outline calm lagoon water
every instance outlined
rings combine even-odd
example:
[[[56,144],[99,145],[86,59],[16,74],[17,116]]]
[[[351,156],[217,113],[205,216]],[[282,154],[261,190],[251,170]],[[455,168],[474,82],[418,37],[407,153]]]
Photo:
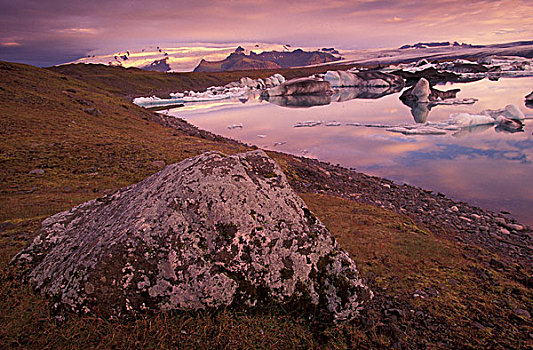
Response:
[[[388,131],[383,128],[352,126],[345,123],[378,124],[394,125],[416,123],[410,107],[403,105],[399,99],[400,92],[377,99],[356,99],[305,108],[288,108],[257,99],[245,101],[229,100],[213,103],[201,103],[169,110],[168,114],[178,116],[203,129],[264,148],[315,158],[374,175],[444,193],[452,198],[497,211],[506,210],[523,223],[533,225],[533,120],[526,120],[524,132],[510,133],[499,131],[493,126],[483,127],[440,135],[405,135]],[[473,97],[480,100],[471,105],[434,106],[427,117],[427,122],[437,122],[447,120],[450,114],[460,112],[479,113],[485,109],[499,109],[513,103],[528,117],[533,117],[533,110],[525,106],[523,97],[533,90],[533,78],[509,78],[496,81],[484,80],[470,83],[450,84],[436,86],[442,90],[457,88],[462,89],[456,97],[463,98]],[[294,123],[319,119],[325,123],[314,127],[294,127]],[[339,122],[340,126],[326,126],[325,122]],[[227,128],[236,124],[242,124],[242,128]]]

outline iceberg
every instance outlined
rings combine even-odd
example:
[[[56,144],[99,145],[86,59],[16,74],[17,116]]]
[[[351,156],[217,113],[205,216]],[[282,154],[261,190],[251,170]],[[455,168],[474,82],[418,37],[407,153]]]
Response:
[[[147,108],[154,107],[169,106],[182,103],[188,103],[213,101],[236,98],[242,98],[248,96],[253,90],[264,90],[267,84],[266,80],[270,86],[277,86],[286,80],[281,74],[276,74],[264,80],[260,79],[254,80],[248,77],[243,77],[237,82],[233,82],[229,83],[224,86],[212,86],[201,92],[189,91],[170,93],[170,99],[162,99],[156,96],[146,97],[140,97],[133,99],[133,103],[139,106]]]
[[[293,125],[293,127],[314,127],[322,124],[322,121],[305,121],[303,122],[298,122]]]
[[[323,79],[331,84],[332,87],[370,87],[375,88],[384,87],[386,88],[395,87],[404,88],[404,82],[402,78],[395,75],[382,72],[374,71],[359,72],[338,70],[336,71],[328,71],[323,75]]]

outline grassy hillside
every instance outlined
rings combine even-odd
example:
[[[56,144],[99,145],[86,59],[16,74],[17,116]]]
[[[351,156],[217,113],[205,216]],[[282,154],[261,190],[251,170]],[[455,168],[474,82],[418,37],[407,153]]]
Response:
[[[374,301],[358,320],[339,325],[313,323],[275,308],[248,314],[227,310],[211,313],[163,313],[129,321],[115,321],[72,315],[61,321],[49,315],[49,301],[34,294],[29,287],[20,282],[19,272],[8,264],[10,259],[26,244],[45,217],[118,188],[137,182],[158,170],[164,163],[169,164],[208,150],[217,150],[230,154],[246,150],[245,146],[201,133],[178,121],[178,129],[163,126],[155,115],[129,103],[123,97],[133,92],[167,88],[176,81],[210,79],[209,84],[220,84],[225,75],[180,75],[176,78],[156,73],[99,66],[65,66],[60,69],[41,69],[25,65],[0,62],[0,295],[0,342],[3,348],[111,348],[122,349],[197,348],[202,349],[225,348],[286,349],[333,348],[338,349],[433,348],[525,348],[533,346],[533,324],[525,312],[533,310],[533,289],[515,280],[514,265],[504,266],[487,264],[496,256],[467,242],[459,244],[416,224],[412,219],[388,210],[326,194],[300,193],[312,210],[326,225],[354,259],[376,295]],[[294,182],[307,183],[314,178],[313,172],[292,156],[271,153]],[[272,72],[255,72],[268,75]]]

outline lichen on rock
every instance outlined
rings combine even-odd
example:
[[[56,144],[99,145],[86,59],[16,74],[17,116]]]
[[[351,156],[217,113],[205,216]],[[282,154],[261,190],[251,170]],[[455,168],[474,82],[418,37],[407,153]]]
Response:
[[[310,211],[289,185],[280,167],[261,150],[230,156],[211,152],[173,164],[141,182],[47,218],[33,242],[12,260],[24,269],[26,278],[38,291],[57,300],[56,305],[75,311],[107,316],[129,316],[149,310],[204,309],[224,307],[247,308],[273,302],[333,321],[350,320],[373,295],[360,279],[355,263],[338,245],[325,227]]]

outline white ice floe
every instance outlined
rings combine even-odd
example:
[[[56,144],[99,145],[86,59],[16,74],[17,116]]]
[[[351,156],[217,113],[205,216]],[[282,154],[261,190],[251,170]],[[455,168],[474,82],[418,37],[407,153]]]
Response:
[[[265,138],[268,136],[263,134],[258,134],[257,137],[261,138]]]
[[[443,135],[447,134],[447,131],[432,126],[424,125],[414,127],[407,127],[409,126],[401,127],[400,126],[386,129],[388,131],[392,132],[401,133],[405,135]]]
[[[234,129],[240,128],[241,129],[243,128],[243,124],[241,123],[237,124],[228,125],[227,128],[231,130]]]
[[[329,126],[340,126],[341,124],[340,122],[334,121],[330,121],[332,122],[328,122],[324,125]]]
[[[448,121],[450,125],[455,125],[461,127],[468,127],[478,125],[490,124],[494,124],[495,120],[491,117],[486,115],[480,115],[465,113],[455,113],[451,114]]]
[[[511,104],[506,106],[502,109],[492,110],[488,109],[484,111],[483,110],[483,114],[488,115],[495,119],[499,116],[502,116],[510,119],[519,120],[523,120],[525,117],[521,110],[515,105]]]
[[[364,127],[379,128],[392,128],[398,126],[398,125],[377,124],[367,123],[349,122],[345,124],[348,126]],[[399,126],[404,126],[404,124],[403,124]]]
[[[451,99],[440,100],[432,101],[431,104],[434,105],[450,105],[469,104],[473,104],[479,100],[475,98],[453,98]]]
[[[293,125],[293,127],[314,127],[322,124],[324,122],[320,121],[306,121],[302,122],[298,122]]]
[[[274,147],[283,145],[287,143],[286,141],[281,141],[279,142],[275,142],[273,145]]]

